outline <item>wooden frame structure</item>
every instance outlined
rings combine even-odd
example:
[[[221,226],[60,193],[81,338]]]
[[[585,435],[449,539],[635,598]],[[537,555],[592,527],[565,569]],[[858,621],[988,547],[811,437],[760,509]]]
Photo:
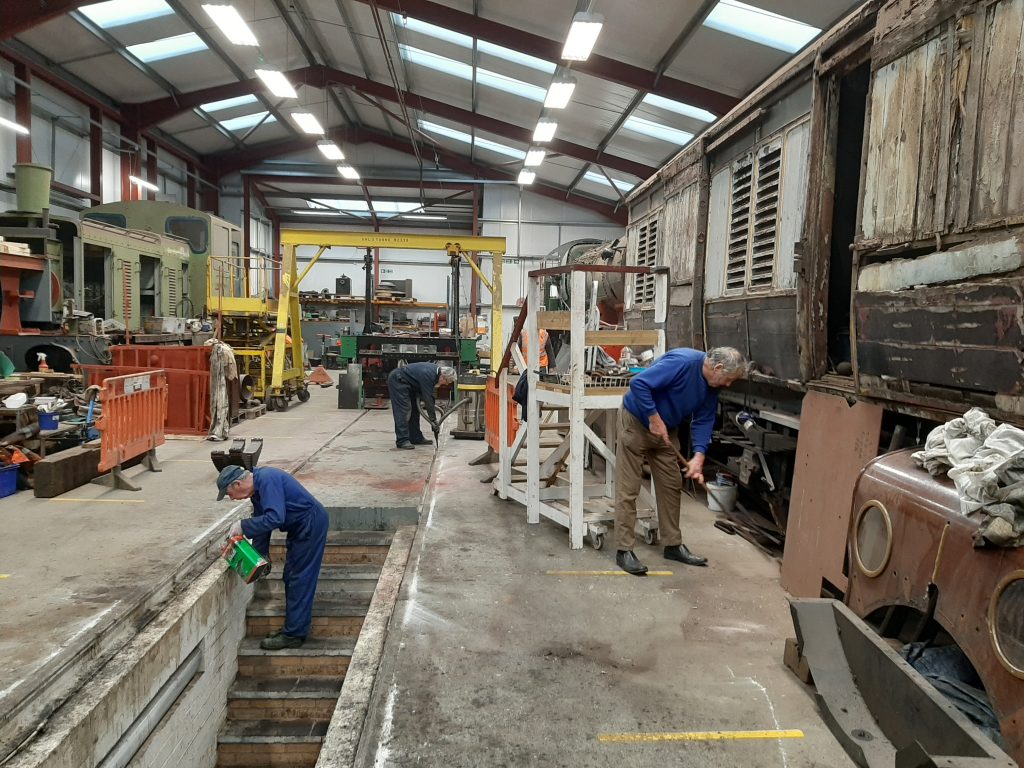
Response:
[[[569,331],[570,367],[563,383],[541,382],[538,370],[540,352],[537,344],[527,344],[528,360],[524,359],[513,338],[509,347],[519,369],[528,376],[529,392],[526,428],[521,427],[509,446],[508,371],[504,369],[499,372],[498,388],[500,399],[499,472],[493,483],[498,496],[515,500],[527,507],[527,522],[533,524],[546,517],[569,529],[569,547],[580,550],[587,535],[595,549],[601,549],[614,509],[615,431],[618,411],[628,386],[595,386],[586,373],[588,349],[603,345],[617,345],[652,349],[656,356],[664,353],[668,278],[667,271],[641,267],[613,267],[601,265],[572,265],[529,272],[525,331],[528,339],[536,339],[540,329]],[[600,272],[655,273],[655,330],[601,330],[593,302],[594,290],[588,285],[587,274]],[[570,275],[570,311],[543,311],[544,278],[561,274]],[[588,449],[605,460],[604,479],[588,479],[585,463]],[[639,517],[645,539],[652,543],[657,540],[657,520],[648,515]],[[513,466],[524,445],[526,449],[525,475]],[[653,509],[653,496],[643,488],[640,500]],[[542,443],[542,432],[559,435],[555,444]],[[542,413],[567,420],[541,421]],[[599,436],[594,428],[603,420],[604,437]],[[554,450],[542,457],[542,450],[549,448]]]

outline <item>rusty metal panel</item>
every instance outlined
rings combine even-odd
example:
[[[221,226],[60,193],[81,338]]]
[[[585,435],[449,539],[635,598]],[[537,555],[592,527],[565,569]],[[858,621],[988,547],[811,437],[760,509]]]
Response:
[[[1024,762],[1024,672],[1015,674],[1000,659],[993,640],[994,632],[989,613],[993,598],[1009,577],[1024,573],[1024,549],[974,548],[972,537],[979,523],[961,515],[956,489],[948,478],[934,478],[912,461],[912,449],[887,454],[868,464],[857,483],[852,507],[857,511],[870,506],[884,510],[890,540],[874,550],[884,553],[880,568],[864,569],[856,552],[852,550],[847,604],[861,618],[877,615],[891,606],[907,606],[927,615],[930,591],[934,596],[934,617],[968,657],[978,673],[1000,721],[1007,752],[1019,762]],[[851,543],[861,537],[855,520],[850,533]]]
[[[741,298],[705,303],[706,342],[708,347],[733,346],[757,363],[762,372],[780,379],[798,379],[800,374],[795,293],[754,298]]]
[[[1024,371],[1021,348],[1024,337],[1024,319],[1021,308],[1024,297],[1024,279],[1015,276],[996,283],[938,286],[892,293],[856,293],[854,300],[859,376],[890,377],[896,387],[900,381],[924,383],[1008,395],[1024,393]],[[871,383],[862,380],[861,386],[869,391]]]
[[[877,405],[859,402],[851,406],[844,397],[812,391],[803,400],[799,435],[782,570],[782,586],[796,597],[820,597],[824,579],[842,591],[847,588],[843,568],[854,487],[862,468],[877,455],[883,409]]]

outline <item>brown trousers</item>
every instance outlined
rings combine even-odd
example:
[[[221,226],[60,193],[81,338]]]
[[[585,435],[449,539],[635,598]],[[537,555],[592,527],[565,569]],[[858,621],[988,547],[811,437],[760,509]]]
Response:
[[[635,528],[637,516],[636,501],[641,487],[644,459],[650,465],[654,483],[659,525],[659,537],[663,546],[681,545],[680,514],[682,486],[681,472],[674,449],[655,436],[632,414],[624,407],[620,407],[618,415],[618,430],[616,456],[615,532],[618,550],[632,550],[635,544]],[[669,439],[676,444],[676,429],[669,430]]]

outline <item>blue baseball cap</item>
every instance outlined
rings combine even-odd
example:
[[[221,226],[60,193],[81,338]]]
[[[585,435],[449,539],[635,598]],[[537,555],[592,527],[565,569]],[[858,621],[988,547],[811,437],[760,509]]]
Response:
[[[246,471],[243,467],[236,465],[229,465],[221,471],[216,481],[219,492],[217,499],[219,501],[223,499],[226,495],[229,487],[232,483],[240,479],[245,475]]]

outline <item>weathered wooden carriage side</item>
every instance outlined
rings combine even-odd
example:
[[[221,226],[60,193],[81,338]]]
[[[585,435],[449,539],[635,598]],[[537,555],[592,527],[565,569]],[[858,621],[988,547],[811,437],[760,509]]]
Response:
[[[861,395],[923,406],[952,413],[978,403],[999,418],[1020,422],[1024,419],[1021,299],[1024,292],[1024,132],[1024,48],[1022,44],[1024,0],[988,0],[966,3],[891,1],[880,10],[873,48],[869,127],[865,144],[865,175],[859,210],[853,317],[857,385]]]

